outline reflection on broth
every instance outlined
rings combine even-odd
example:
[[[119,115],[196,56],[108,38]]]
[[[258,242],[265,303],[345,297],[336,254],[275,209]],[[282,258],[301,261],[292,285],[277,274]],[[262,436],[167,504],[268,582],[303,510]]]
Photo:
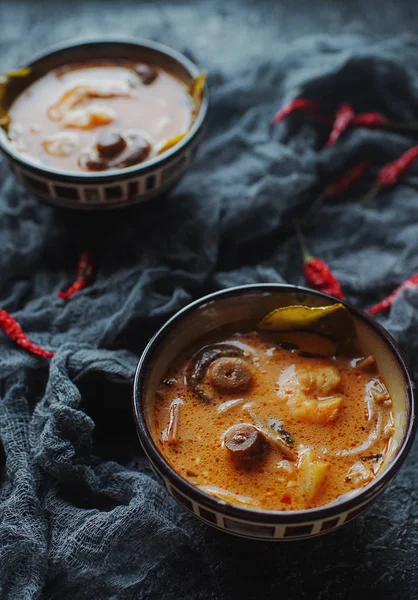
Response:
[[[28,86],[14,101],[9,111],[8,135],[17,150],[44,165],[64,170],[91,172],[123,168],[138,164],[168,149],[180,141],[191,127],[201,96],[195,97],[195,91],[171,73],[158,66],[127,61],[91,60],[84,63],[75,63],[55,69]]]
[[[162,453],[175,470],[191,483],[210,494],[233,504],[261,509],[292,510],[310,508],[326,504],[369,483],[378,473],[393,442],[394,418],[391,398],[373,356],[363,356],[352,340],[339,354],[334,353],[336,346],[321,342],[320,337],[313,331],[286,332],[242,330],[231,335],[226,333],[204,339],[177,359],[167,372],[157,391],[153,416],[156,441]],[[315,354],[315,342],[319,349]]]

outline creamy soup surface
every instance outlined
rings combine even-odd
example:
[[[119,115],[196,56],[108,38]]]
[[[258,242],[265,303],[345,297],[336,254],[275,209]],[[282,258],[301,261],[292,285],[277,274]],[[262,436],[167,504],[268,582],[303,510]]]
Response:
[[[157,391],[153,415],[156,441],[166,459],[181,476],[210,494],[232,503],[253,508],[287,510],[310,508],[330,503],[340,496],[365,485],[376,476],[390,447],[394,429],[392,402],[381,375],[377,371],[374,357],[363,357],[354,346],[346,355],[328,358],[300,355],[297,350],[283,347],[276,343],[274,333],[249,331],[205,340],[177,360],[169,370]]]
[[[157,66],[120,60],[116,61],[97,60],[84,63],[75,63],[54,70],[34,82],[19,95],[12,105],[9,113],[10,121],[8,133],[17,150],[47,166],[72,171],[102,171],[112,168],[122,168],[139,163],[159,153],[166,143],[186,133],[192,124],[194,104],[186,84],[172,74]]]

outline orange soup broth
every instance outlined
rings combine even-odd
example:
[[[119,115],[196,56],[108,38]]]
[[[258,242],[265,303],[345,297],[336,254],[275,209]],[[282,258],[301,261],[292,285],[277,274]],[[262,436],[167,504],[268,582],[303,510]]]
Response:
[[[188,131],[192,123],[193,115],[193,103],[186,85],[178,78],[161,68],[152,66],[158,71],[158,78],[150,85],[143,85],[133,70],[134,63],[123,61],[119,64],[108,61],[90,61],[86,63],[76,63],[52,71],[40,78],[23,91],[13,103],[9,112],[10,118],[9,135],[19,151],[48,166],[69,171],[79,171],[78,157],[85,151],[94,146],[99,135],[106,130],[141,130],[151,142],[152,148],[151,157],[167,141]],[[66,92],[78,86],[94,84],[116,86],[127,91],[130,97],[95,98],[84,102],[82,106],[93,106],[98,109],[110,110],[114,117],[111,123],[89,129],[63,126],[60,121],[52,120],[48,115],[48,110],[60,100]],[[54,156],[45,152],[43,141],[60,132],[71,132],[76,134],[79,141],[77,150],[69,156]]]
[[[207,487],[210,494],[218,495],[212,486],[232,492],[235,503],[261,509],[290,510],[309,508],[330,503],[340,496],[361,486],[347,478],[348,471],[362,455],[385,454],[389,443],[381,436],[366,450],[359,455],[344,457],[333,455],[338,451],[357,447],[367,439],[372,426],[368,423],[365,401],[365,387],[374,375],[354,369],[350,362],[353,356],[359,356],[354,349],[352,355],[323,358],[302,357],[295,352],[282,349],[273,343],[274,334],[248,332],[228,337],[248,344],[257,352],[257,359],[252,366],[253,380],[251,388],[244,393],[223,394],[212,392],[213,401],[207,405],[185,386],[184,372],[192,352],[176,361],[165,377],[175,380],[175,385],[160,385],[155,404],[154,413],[155,433],[161,452],[176,471],[193,485]],[[241,422],[255,423],[244,407],[246,403],[251,403],[251,407],[259,420],[265,424],[269,418],[279,419],[295,438],[295,449],[300,452],[307,448],[313,449],[319,458],[329,463],[326,481],[314,499],[307,501],[299,487],[297,461],[287,461],[278,449],[270,447],[262,459],[251,464],[241,464],[231,458],[222,443],[222,435],[228,427]],[[287,402],[278,396],[278,381],[282,372],[292,365],[296,367],[330,365],[337,367],[341,377],[338,394],[343,400],[338,417],[334,422],[323,424],[302,423],[293,417]],[[170,404],[176,397],[184,401],[179,410],[178,442],[170,444],[162,441],[162,434],[169,421]],[[244,398],[246,402],[220,414],[216,408],[227,400]],[[384,425],[394,422],[389,401],[388,406],[379,406]],[[218,337],[210,343],[226,339]]]

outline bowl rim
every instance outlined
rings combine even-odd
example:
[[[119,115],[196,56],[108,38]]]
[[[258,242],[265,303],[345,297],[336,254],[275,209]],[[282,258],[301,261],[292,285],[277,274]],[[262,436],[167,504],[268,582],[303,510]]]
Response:
[[[198,114],[192,125],[182,140],[165,152],[137,165],[120,169],[110,169],[105,172],[82,172],[46,167],[30,157],[26,157],[16,150],[10,142],[4,129],[0,126],[0,149],[14,160],[23,166],[36,171],[46,177],[51,175],[61,179],[83,182],[87,184],[99,181],[104,182],[145,173],[165,163],[187,146],[200,130],[206,118],[209,104],[209,92],[207,83],[205,82],[202,96],[202,100]],[[158,42],[139,37],[125,36],[108,36],[102,37],[93,36],[77,38],[51,45],[35,54],[28,63],[20,66],[34,67],[45,59],[55,54],[85,46],[89,47],[101,45],[129,45],[153,50],[171,58],[184,67],[193,77],[197,77],[202,71],[194,62],[178,51]]]
[[[261,523],[276,523],[285,524],[317,521],[341,514],[356,508],[368,500],[372,500],[389,483],[404,461],[412,445],[417,427],[418,400],[415,394],[416,385],[414,376],[403,353],[390,333],[363,311],[336,297],[302,286],[287,284],[268,284],[251,284],[232,287],[209,294],[187,305],[170,318],[156,333],[149,342],[143,352],[137,366],[134,381],[132,401],[135,422],[138,436],[145,453],[151,462],[156,464],[160,472],[181,491],[194,500],[217,512],[243,520]],[[404,376],[409,406],[408,420],[403,438],[396,454],[384,470],[368,484],[347,498],[314,508],[288,511],[247,508],[225,502],[201,490],[179,475],[164,457],[157,447],[147,426],[141,403],[141,391],[146,381],[146,371],[155,353],[171,330],[182,320],[205,304],[232,296],[254,294],[254,295],[280,291],[297,291],[311,294],[336,302],[340,302],[357,318],[365,322],[382,338],[393,354]]]

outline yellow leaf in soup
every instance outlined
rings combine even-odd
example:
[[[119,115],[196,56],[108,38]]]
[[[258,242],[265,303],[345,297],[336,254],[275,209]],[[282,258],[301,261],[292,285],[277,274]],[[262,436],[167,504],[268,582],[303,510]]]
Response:
[[[308,450],[302,453],[299,463],[300,486],[307,501],[312,501],[323,488],[325,483],[329,467],[329,463],[316,458],[311,450]]]
[[[259,328],[262,329],[277,331],[291,331],[307,329],[317,323],[325,317],[342,309],[346,310],[342,304],[337,303],[332,305],[315,307],[301,305],[283,306],[272,311],[259,323]]]
[[[200,102],[205,84],[206,83],[207,75],[206,71],[202,71],[198,77],[193,81],[190,87],[190,95],[194,101],[195,104],[198,104]]]
[[[185,133],[180,134],[169,139],[165,142],[163,144],[158,150],[158,154],[161,154],[166,151],[173,147],[178,143],[186,136],[187,132],[183,132]]]
[[[295,305],[281,307],[271,311],[258,325],[258,329],[274,331],[299,331],[314,330],[318,333],[330,338],[334,340],[338,345],[339,350],[355,337],[355,328],[353,319],[348,310],[340,303],[324,306],[317,306]]]
[[[8,79],[19,77],[23,77],[28,75],[32,72],[30,67],[23,67],[23,68],[10,71],[6,72],[2,76]]]

